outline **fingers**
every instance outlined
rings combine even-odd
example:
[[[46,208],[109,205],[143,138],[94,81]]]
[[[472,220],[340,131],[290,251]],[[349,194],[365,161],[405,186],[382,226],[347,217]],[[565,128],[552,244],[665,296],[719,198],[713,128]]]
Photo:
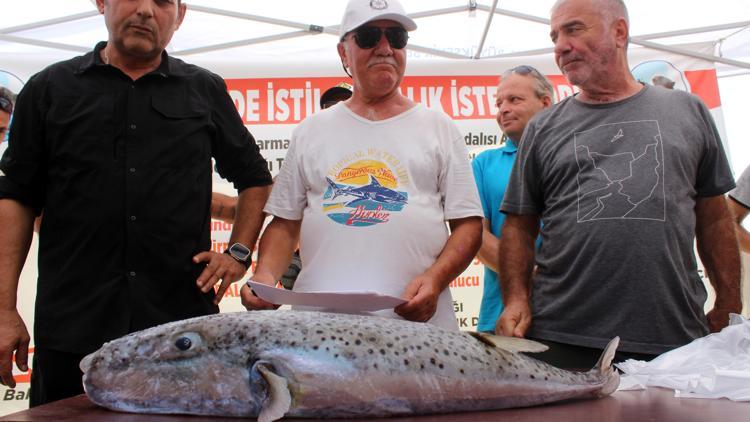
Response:
[[[240,279],[244,276],[246,270],[244,266],[226,254],[220,254],[213,252],[204,252],[196,255],[192,260],[196,263],[206,262],[206,266],[199,276],[196,281],[197,286],[203,293],[207,293],[211,289],[221,280],[221,284],[217,292],[214,303],[218,304],[231,283]]]
[[[225,277],[222,275],[218,277],[222,279],[221,284],[215,296],[214,301],[214,305],[218,305],[222,299],[226,291],[231,284],[235,280],[231,280],[227,277]],[[218,276],[218,272],[214,274]]]
[[[29,338],[21,341],[19,346],[16,351],[15,357],[17,368],[21,371],[25,372],[28,371],[28,356]]]
[[[524,337],[526,332],[527,332],[530,325],[530,318],[522,318],[517,324],[514,329],[513,332],[513,336],[516,337],[522,338]]]
[[[409,301],[393,309],[395,313],[407,320],[418,322],[426,322],[434,315],[437,305],[437,301],[432,298],[427,294],[418,294]]]
[[[206,251],[207,252],[202,252],[198,254],[193,257],[193,261],[196,263],[204,262],[209,261],[211,260],[212,252]]]
[[[12,362],[13,358],[13,353],[16,352],[17,365],[20,370],[27,371],[28,347],[30,340],[28,332],[20,316],[15,309],[14,311],[0,311],[0,340],[0,383],[14,389],[16,385],[12,372],[13,366]]]
[[[501,314],[496,324],[496,334],[504,336],[513,336],[517,326],[518,322],[518,314],[511,314],[510,310],[507,307]]]
[[[16,384],[12,374],[12,352],[4,352],[0,357],[0,382],[4,385],[10,388],[15,388]]]
[[[497,322],[495,332],[499,335],[523,338],[531,323],[530,315],[522,311],[512,312],[507,308],[501,315]]]
[[[429,280],[422,277],[417,277],[408,284],[402,296],[407,302],[394,308],[395,313],[407,320],[418,322],[426,322],[435,314],[437,307],[437,301],[440,292],[432,289]]]
[[[248,286],[244,285],[240,291],[241,301],[243,305],[246,309],[250,311],[255,310],[271,310],[276,309],[280,306],[265,301],[256,296]]]

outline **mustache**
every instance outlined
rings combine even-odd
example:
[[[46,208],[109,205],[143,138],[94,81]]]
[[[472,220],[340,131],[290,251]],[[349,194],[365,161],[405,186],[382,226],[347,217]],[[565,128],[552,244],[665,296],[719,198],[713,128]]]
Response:
[[[380,64],[386,64],[391,65],[395,67],[397,67],[397,63],[395,59],[391,57],[376,57],[367,62],[367,66],[369,67],[374,66]]]
[[[581,57],[578,55],[563,55],[565,56],[561,56],[559,62],[560,62],[559,66],[562,67],[573,61],[581,60]]]
[[[155,27],[147,22],[140,20],[134,20],[130,21],[126,21],[126,28],[135,27],[139,29],[145,29],[152,33],[156,33]]]

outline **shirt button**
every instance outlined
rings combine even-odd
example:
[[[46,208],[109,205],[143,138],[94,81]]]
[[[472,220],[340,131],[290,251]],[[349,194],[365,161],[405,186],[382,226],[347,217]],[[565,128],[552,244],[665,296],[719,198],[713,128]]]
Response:
[[[134,271],[130,271],[129,274],[130,277],[134,277],[136,276],[136,272]]]
[[[130,129],[134,130],[138,127],[134,124],[131,124],[130,127]]]
[[[131,217],[130,215],[130,221],[134,221],[136,220],[136,216],[132,215]]]
[[[134,168],[130,168],[129,171],[131,173],[135,173],[136,171],[136,169]]]

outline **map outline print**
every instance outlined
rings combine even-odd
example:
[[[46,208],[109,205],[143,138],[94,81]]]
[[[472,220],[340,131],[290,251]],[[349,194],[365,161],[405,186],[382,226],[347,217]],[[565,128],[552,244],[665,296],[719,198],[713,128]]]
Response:
[[[666,197],[664,175],[664,162],[663,141],[658,120],[638,120],[603,124],[587,130],[573,133],[574,141],[573,145],[578,171],[576,176],[577,186],[577,224],[598,220],[639,220],[666,221]],[[635,172],[634,165],[643,166],[652,164],[645,172]],[[607,183],[603,186],[587,189],[583,184],[587,185]],[[661,184],[661,199],[656,195]],[[613,137],[609,132],[613,130],[617,130]],[[606,151],[598,152],[601,148]]]

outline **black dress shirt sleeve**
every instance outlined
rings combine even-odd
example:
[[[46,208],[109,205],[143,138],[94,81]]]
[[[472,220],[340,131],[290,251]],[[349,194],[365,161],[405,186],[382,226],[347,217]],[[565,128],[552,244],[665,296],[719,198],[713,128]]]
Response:
[[[263,186],[271,184],[272,180],[265,161],[253,137],[244,125],[234,104],[227,92],[226,83],[216,75],[212,75],[213,90],[216,94],[212,96],[211,119],[216,131],[212,147],[217,169],[221,176],[232,183],[238,192],[248,187]]]
[[[13,123],[10,131],[8,148],[0,161],[0,198],[13,199],[33,208],[38,215],[43,207],[45,199],[44,183],[46,175],[46,155],[44,146],[43,103],[43,96],[45,81],[42,76],[38,75],[29,80],[18,96],[15,106]],[[20,131],[16,128],[26,128]]]

